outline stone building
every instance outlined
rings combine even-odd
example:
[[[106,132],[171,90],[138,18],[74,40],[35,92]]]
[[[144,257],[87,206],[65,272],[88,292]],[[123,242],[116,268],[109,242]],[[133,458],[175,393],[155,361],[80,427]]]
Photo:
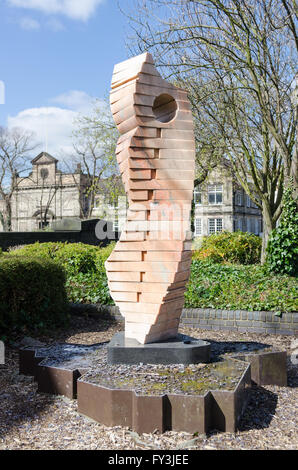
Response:
[[[195,206],[194,215],[194,237],[207,236],[214,233],[225,231],[233,232],[238,230],[253,233],[259,236],[262,232],[262,216],[261,211],[244,191],[232,175],[228,164],[222,164],[210,172],[207,180],[194,190],[194,202]]]
[[[53,221],[70,218],[84,219],[91,203],[86,195],[86,189],[88,185],[87,175],[84,175],[79,165],[75,173],[64,173],[57,168],[58,161],[45,151],[32,160],[32,172],[26,177],[21,177],[15,174],[13,183],[15,188],[12,199],[12,230],[18,232],[33,231],[50,226]],[[261,212],[250,199],[232,176],[229,166],[225,164],[211,171],[207,180],[195,189],[194,196],[195,211],[194,220],[195,237],[203,236],[222,231],[234,231],[238,230],[251,232],[259,235],[262,231],[262,217]],[[96,195],[92,217],[112,221],[114,231],[121,231],[121,227],[126,218],[126,198],[119,196],[117,208],[109,200],[109,196],[110,180],[101,181],[100,193]],[[113,186],[121,186],[121,180],[119,176],[112,176]],[[0,217],[5,208],[0,197]],[[0,231],[2,231],[2,225],[0,219]]]
[[[84,190],[86,186],[86,175],[83,175],[79,167],[75,173],[71,174],[64,173],[57,168],[58,161],[46,152],[43,152],[32,160],[32,172],[26,177],[21,177],[15,173],[13,183],[15,188],[12,200],[12,230],[20,232],[42,229],[50,225],[53,220],[65,218],[82,218],[84,209],[88,203],[84,194]]]

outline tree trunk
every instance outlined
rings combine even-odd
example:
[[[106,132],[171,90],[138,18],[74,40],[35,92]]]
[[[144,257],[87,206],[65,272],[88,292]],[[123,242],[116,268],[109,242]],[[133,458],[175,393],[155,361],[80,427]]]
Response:
[[[0,221],[4,232],[5,231],[6,231],[5,219],[2,212],[0,212]]]
[[[264,264],[266,259],[266,251],[268,243],[269,238],[272,231],[275,227],[277,223],[274,223],[272,219],[272,215],[270,209],[267,204],[263,201],[262,207],[263,223],[263,236],[262,245],[261,260],[261,264]]]
[[[6,208],[5,211],[6,211],[5,218],[5,231],[10,232],[12,231],[12,215],[11,202],[10,198],[6,198],[5,203]]]

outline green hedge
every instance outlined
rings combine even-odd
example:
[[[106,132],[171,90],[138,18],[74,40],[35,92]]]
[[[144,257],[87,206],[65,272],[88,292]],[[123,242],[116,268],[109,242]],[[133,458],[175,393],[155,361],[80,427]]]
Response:
[[[186,300],[185,307],[193,308],[246,309],[250,310],[279,311],[297,311],[298,280],[292,277],[284,275],[276,275],[268,273],[259,265],[244,265],[216,263],[197,260],[198,252],[194,252],[192,264],[190,281],[185,296]],[[114,247],[114,243],[105,248],[92,247],[80,244],[36,244],[13,251],[8,255],[13,257],[17,254],[27,255],[34,252],[35,257],[40,252],[43,259],[51,260],[64,267],[67,276],[66,285],[68,300],[72,302],[89,303],[99,303],[103,305],[113,305],[113,301],[110,297],[104,263]],[[86,273],[87,265],[90,269]]]
[[[51,242],[47,243],[37,243],[16,249],[9,253],[9,256],[38,256],[44,259],[53,260],[65,269],[67,275],[66,288],[69,302],[98,303],[108,305],[113,303],[109,293],[104,263],[110,254],[116,243],[112,243],[104,248],[78,243],[69,244],[60,242],[56,243]]]
[[[2,255],[0,258],[0,330],[2,333],[8,331],[31,330],[35,330],[62,325],[67,321],[68,315],[68,307],[67,296],[65,286],[66,279],[64,269],[55,262],[48,259],[30,257]]]
[[[236,232],[224,232],[206,237],[202,238],[202,243],[199,249],[195,253],[193,258],[204,261],[212,261],[217,263],[226,262],[246,265],[251,264],[259,263],[260,261],[262,242],[261,238],[253,234],[245,232],[238,231]]]
[[[19,249],[13,249],[9,254],[12,256],[26,256],[41,257],[45,259],[51,259],[58,262],[65,270],[70,275],[75,275],[79,273],[87,273],[92,271],[96,271],[96,258],[98,255],[99,251],[97,247],[80,243],[70,244],[66,242],[54,242],[42,243],[36,242],[36,243],[22,247]]]

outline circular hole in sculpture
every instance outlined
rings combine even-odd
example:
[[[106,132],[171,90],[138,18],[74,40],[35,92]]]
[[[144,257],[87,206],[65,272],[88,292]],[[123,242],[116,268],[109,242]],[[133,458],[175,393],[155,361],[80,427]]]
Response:
[[[165,123],[169,122],[175,118],[176,114],[178,108],[177,103],[173,97],[167,94],[162,94],[155,99],[152,110],[155,117],[158,121]]]

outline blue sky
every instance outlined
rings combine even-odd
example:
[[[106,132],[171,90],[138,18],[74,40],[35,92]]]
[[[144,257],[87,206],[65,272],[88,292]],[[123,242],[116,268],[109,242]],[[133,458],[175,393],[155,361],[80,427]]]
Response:
[[[118,9],[117,0],[0,0],[0,79],[5,85],[5,103],[0,105],[0,126],[20,126],[35,132],[39,141],[44,142],[48,135],[48,151],[56,154],[63,150],[71,150],[69,136],[72,130],[72,123],[78,112],[89,112],[93,97],[103,98],[109,91],[111,77],[114,64],[126,59],[130,55],[125,44],[128,28],[126,19]],[[121,6],[130,5],[130,0],[121,0]]]

